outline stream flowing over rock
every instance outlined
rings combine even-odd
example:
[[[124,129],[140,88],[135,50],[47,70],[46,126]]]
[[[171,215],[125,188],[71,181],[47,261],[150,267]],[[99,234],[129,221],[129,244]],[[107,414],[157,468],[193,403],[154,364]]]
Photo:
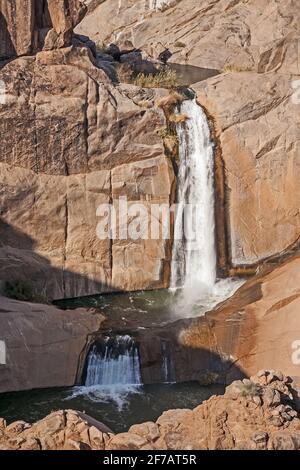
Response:
[[[249,379],[233,382],[226,390],[224,396],[214,396],[193,410],[184,409],[170,410],[163,413],[156,422],[148,422],[131,426],[128,432],[114,435],[107,427],[82,413],[71,410],[57,411],[34,424],[18,421],[7,425],[5,421],[0,419],[0,449],[43,450],[215,450],[300,450],[300,422],[299,413],[295,401],[296,393],[291,384],[291,380],[278,371],[262,371]]]
[[[1,21],[5,24],[0,66],[0,80],[5,92],[5,101],[0,108],[1,149],[0,154],[1,254],[0,278],[3,282],[29,279],[36,290],[51,300],[114,291],[169,287],[172,240],[100,240],[96,233],[98,221],[96,213],[98,205],[112,203],[117,209],[119,196],[127,197],[129,204],[143,200],[150,212],[150,203],[170,204],[174,202],[176,181],[176,166],[166,150],[162,137],[168,125],[164,113],[156,105],[157,99],[167,94],[166,90],[142,88],[111,82],[114,72],[114,50],[120,55],[120,48],[110,46],[110,54],[95,55],[95,46],[84,34],[99,42],[115,41],[122,48],[125,43],[146,52],[148,59],[168,49],[171,53],[170,62],[223,69],[224,73],[193,85],[199,102],[209,117],[215,146],[216,176],[218,266],[225,274],[230,267],[255,266],[264,259],[282,252],[299,241],[299,153],[300,115],[293,101],[293,84],[299,75],[297,29],[299,10],[293,0],[286,0],[280,5],[274,1],[230,2],[226,0],[159,2],[116,0],[90,3],[88,15],[80,22],[86,10],[78,0],[68,0],[66,8],[59,0],[41,2],[0,2]],[[72,37],[72,29],[79,22],[76,31],[82,36]],[[43,44],[38,43],[43,31],[46,35]],[[153,67],[151,60],[141,61]]]
[[[168,62],[220,70],[222,74],[194,85],[198,100],[210,117],[215,131],[215,138],[220,165],[219,171],[224,173],[225,184],[218,188],[225,207],[225,220],[227,237],[225,249],[229,263],[235,266],[251,265],[280,252],[299,241],[300,231],[299,198],[299,160],[300,114],[296,99],[295,89],[300,73],[299,22],[300,9],[295,0],[250,0],[245,2],[226,0],[181,0],[170,3],[160,10],[149,9],[149,1],[107,0],[87,15],[77,28],[78,32],[88,33],[95,41],[122,45],[130,41],[134,47],[147,52],[151,58],[157,59],[162,51],[167,50],[172,54]],[[218,238],[219,245],[224,244],[224,235]],[[101,18],[104,28],[97,27]],[[223,215],[217,212],[219,219]]]

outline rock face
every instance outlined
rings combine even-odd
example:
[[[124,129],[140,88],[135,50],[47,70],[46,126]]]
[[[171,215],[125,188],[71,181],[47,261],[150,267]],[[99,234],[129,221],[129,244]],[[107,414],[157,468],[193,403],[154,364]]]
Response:
[[[106,49],[97,62],[88,46],[56,49],[70,43],[71,29],[81,18],[81,8],[75,0],[65,10],[65,2],[48,0],[47,7],[38,15],[51,20],[43,45],[44,50],[31,57],[20,57],[1,68],[0,79],[4,84],[6,104],[0,106],[0,128],[2,143],[0,154],[1,254],[7,262],[0,265],[0,280],[13,280],[17,277],[29,277],[38,290],[50,298],[72,297],[116,290],[130,290],[168,286],[171,253],[171,243],[160,240],[100,240],[95,233],[99,220],[95,214],[99,204],[113,203],[117,209],[119,196],[127,197],[129,202],[147,201],[147,211],[151,202],[167,204],[174,200],[176,178],[170,159],[166,156],[161,134],[166,125],[164,114],[153,104],[162,91],[144,90],[126,85],[112,86],[108,76],[115,73],[114,61]],[[199,101],[210,117],[216,143],[216,159],[221,176],[218,188],[218,241],[222,268],[254,265],[300,242],[299,190],[299,149],[300,121],[296,87],[299,79],[298,30],[299,11],[294,0],[233,2],[228,0],[176,1],[155,1],[107,0],[96,6],[97,1],[89,3],[90,12],[77,28],[78,32],[89,34],[100,43],[116,40],[121,48],[125,45],[142,49],[141,57],[156,57],[166,48],[172,52],[171,62],[223,69],[224,73],[194,85]],[[19,55],[31,53],[30,31],[16,39],[10,32],[11,40]],[[34,2],[16,2],[15,18],[19,18],[18,8],[33,8]],[[7,2],[0,2],[2,15],[10,25]],[[20,14],[26,27],[30,24],[30,14]],[[18,24],[17,32],[23,30],[23,23]]]
[[[285,68],[287,63],[296,70],[300,65],[296,63],[299,32],[299,10],[295,0],[284,0],[280,2],[273,0],[251,0],[244,2],[225,0],[156,0],[106,0],[88,14],[77,28],[78,33],[88,34],[97,42],[116,42],[120,44],[129,39],[135,47],[146,51],[156,59],[163,48],[168,48],[173,55],[172,62],[222,70],[225,65],[234,66],[244,69],[248,68],[261,72]]]
[[[15,0],[10,1],[4,0],[0,0],[0,60],[12,58],[23,55],[29,55],[43,48],[50,49],[67,46],[71,44],[73,29],[82,19],[87,10],[80,0]]]
[[[0,356],[0,393],[14,391],[39,388],[71,386],[76,383],[78,367],[85,356],[84,352],[89,345],[90,337],[99,330],[104,317],[82,309],[71,311],[63,311],[51,306],[21,302],[0,297],[0,339],[1,343]]]
[[[281,253],[300,239],[300,218],[299,209],[300,191],[297,182],[300,176],[300,120],[299,107],[293,102],[292,75],[272,72],[266,74],[246,73],[229,73],[217,78],[212,78],[195,86],[198,96],[198,100],[212,118],[215,128],[215,134],[225,171],[226,194],[223,202],[225,206],[228,239],[229,263],[234,266],[254,264],[277,253]]]
[[[134,243],[126,239],[117,243],[97,238],[96,229],[100,220],[95,213],[99,205],[114,203],[120,195],[128,198],[128,204],[140,201],[170,203],[174,182],[174,171],[170,160],[165,156],[163,142],[157,132],[166,125],[163,113],[154,107],[155,93],[150,91],[143,95],[142,106],[138,88],[129,86],[113,87],[103,71],[93,66],[88,48],[70,48],[38,53],[35,57],[18,58],[1,69],[0,77],[5,83],[7,94],[6,104],[0,107],[0,130],[3,144],[0,153],[1,255],[8,261],[0,266],[0,280],[14,280],[18,277],[30,279],[37,290],[50,298],[74,297],[119,289],[138,289],[167,286],[170,254],[169,242],[162,240],[139,240]]]
[[[107,0],[89,14],[77,28],[80,33],[88,32],[95,41],[108,43],[113,41],[121,47],[127,40],[156,59],[163,50],[171,51],[170,62],[220,70],[226,73],[193,85],[198,95],[198,101],[206,110],[214,126],[217,149],[224,175],[224,184],[218,191],[222,193],[221,208],[217,218],[224,217],[227,225],[226,255],[228,264],[235,266],[251,265],[280,252],[297,242],[300,236],[299,203],[300,194],[298,186],[300,162],[299,150],[300,120],[297,88],[300,72],[299,25],[299,8],[294,0],[285,0],[279,3],[275,0],[250,0],[246,2],[233,2],[229,0],[182,0],[175,2],[125,1]],[[157,8],[158,3],[165,4],[162,8]],[[118,13],[111,18],[111,10]],[[103,20],[103,29],[97,26]]]
[[[211,361],[212,366],[209,372],[217,376],[225,376],[228,384],[237,377],[253,375],[258,368],[278,369],[285,370],[287,374],[293,377],[296,383],[300,384],[300,321],[299,317],[300,295],[299,288],[300,258],[297,256],[290,259],[278,267],[249,281],[229,300],[213,312],[193,321],[188,325],[178,328],[178,338],[183,350],[191,348],[198,352],[210,350],[212,357],[217,354],[220,360],[216,362]],[[198,371],[202,370],[201,364]]]
[[[290,380],[280,372],[272,371],[261,371],[254,377],[233,383],[227,388],[224,396],[213,397],[193,410],[170,410],[162,414],[156,422],[148,422],[132,426],[128,432],[115,435],[103,425],[81,413],[70,410],[54,412],[42,420],[32,425],[21,421],[7,425],[5,420],[0,420],[0,450],[90,450],[250,450],[300,450],[300,419],[294,400],[295,391],[290,384]]]

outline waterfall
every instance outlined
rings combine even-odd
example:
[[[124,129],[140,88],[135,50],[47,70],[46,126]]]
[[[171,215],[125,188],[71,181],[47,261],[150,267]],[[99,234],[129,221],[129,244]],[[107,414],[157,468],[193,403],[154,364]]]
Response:
[[[89,387],[97,385],[137,385],[141,384],[141,377],[139,355],[138,348],[133,339],[129,335],[105,338],[101,343],[95,343],[90,350],[87,360],[85,386]]]
[[[169,6],[172,2],[174,0],[149,0],[149,9],[152,10],[157,10],[155,11],[161,10],[165,7]]]
[[[185,100],[181,106],[180,113],[187,117],[186,123],[178,124],[177,130],[179,141],[179,167],[177,187],[177,208],[175,218],[174,239],[171,268],[171,288],[183,287],[186,291],[192,291],[196,288],[198,292],[210,293],[216,282],[216,265],[214,191],[214,154],[208,122],[205,114],[201,107],[197,105],[196,100]]]

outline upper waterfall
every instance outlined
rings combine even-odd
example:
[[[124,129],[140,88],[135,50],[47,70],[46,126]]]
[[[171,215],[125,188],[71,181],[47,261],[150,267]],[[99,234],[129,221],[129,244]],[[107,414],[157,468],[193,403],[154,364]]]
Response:
[[[208,122],[205,113],[195,100],[185,100],[181,106],[180,112],[187,118],[184,124],[178,124],[177,130],[179,141],[179,166],[177,188],[177,209],[175,218],[174,239],[171,269],[171,288],[182,287],[186,289],[196,289],[207,293],[211,291],[216,281],[216,257],[214,179],[214,154]]]

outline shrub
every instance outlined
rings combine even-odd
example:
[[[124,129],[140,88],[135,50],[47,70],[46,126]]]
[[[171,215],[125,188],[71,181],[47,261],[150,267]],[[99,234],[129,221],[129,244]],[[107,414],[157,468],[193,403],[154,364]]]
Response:
[[[223,72],[246,72],[254,70],[249,66],[246,66],[235,64],[225,64],[223,68]]]
[[[259,391],[259,387],[258,385],[254,383],[249,381],[249,383],[242,383],[242,385],[240,387],[240,392],[241,396],[247,397],[248,396],[252,397],[258,395]]]
[[[180,41],[176,41],[174,44],[174,47],[179,48],[185,48],[186,46],[186,44]]]
[[[179,93],[176,91],[172,91],[170,94],[164,97],[157,101],[156,106],[164,109],[167,108],[173,108],[178,105],[182,103],[184,101],[184,97]]]
[[[178,153],[178,144],[179,146],[178,138],[177,134],[172,133],[171,129],[166,128],[159,130],[159,134],[162,139],[163,139],[165,148],[169,155],[174,156]]]
[[[186,122],[188,118],[186,115],[182,114],[177,114],[173,113],[168,116],[169,123],[170,122],[177,124]]]
[[[138,74],[134,80],[133,84],[142,88],[173,88],[178,86],[178,78],[176,72],[172,70],[168,69],[159,72],[155,74],[149,74],[147,75],[143,73]]]
[[[18,300],[23,301],[36,302],[47,303],[47,299],[41,295],[37,295],[34,291],[32,284],[28,281],[24,280],[19,280],[15,281],[7,281],[5,284],[4,292],[6,296]]]

